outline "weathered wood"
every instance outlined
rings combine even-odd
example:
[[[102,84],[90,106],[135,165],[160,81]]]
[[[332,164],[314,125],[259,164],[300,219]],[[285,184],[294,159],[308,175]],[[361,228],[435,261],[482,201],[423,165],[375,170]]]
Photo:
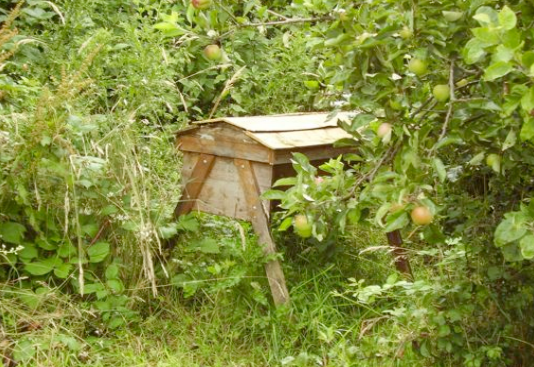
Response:
[[[194,168],[188,178],[188,181],[184,189],[181,200],[175,209],[174,213],[177,218],[180,215],[185,214],[191,211],[200,192],[212,168],[215,161],[215,156],[206,154],[200,154]]]
[[[182,151],[210,154],[222,157],[237,158],[241,158],[259,162],[270,163],[272,154],[270,150],[245,134],[245,132],[233,126],[225,124],[211,124],[209,125],[202,125],[196,129],[186,131],[182,134],[178,134],[176,143],[178,148]]]
[[[409,260],[406,251],[403,247],[403,242],[401,234],[399,230],[395,230],[395,231],[387,233],[387,238],[390,245],[393,249],[393,253],[394,257],[395,265],[398,271],[413,280],[413,275]]]
[[[265,255],[272,256],[276,254],[276,246],[270,234],[268,216],[264,208],[260,199],[260,191],[251,162],[243,159],[235,159],[234,161],[237,168],[241,184],[249,210],[250,220],[263,248]],[[274,302],[277,305],[287,304],[289,301],[289,294],[287,288],[283,271],[279,260],[271,260],[266,263],[265,268],[270,287]]]
[[[326,127],[321,129],[277,132],[268,132],[260,133],[247,131],[246,134],[263,145],[271,149],[275,150],[290,149],[306,147],[315,147],[327,145],[331,145],[336,141],[345,138],[353,138],[350,134],[338,127]]]
[[[248,131],[257,132],[301,131],[315,129],[320,129],[326,127],[337,126],[338,119],[349,121],[358,114],[357,110],[352,112],[340,112],[330,119],[328,119],[329,113],[299,113],[278,115],[260,116],[234,117],[226,117],[198,122],[201,123],[225,122]]]
[[[218,156],[209,174],[205,181],[201,191],[196,199],[192,209],[207,213],[226,216],[238,219],[249,220],[249,211],[243,191],[239,183],[238,172],[233,159]],[[252,164],[261,193],[271,188],[272,184],[272,166],[266,163],[252,162]],[[190,177],[196,163],[199,154],[195,153],[189,153],[184,156],[182,170],[182,177],[186,178]],[[269,200],[262,201],[266,207],[269,205]]]

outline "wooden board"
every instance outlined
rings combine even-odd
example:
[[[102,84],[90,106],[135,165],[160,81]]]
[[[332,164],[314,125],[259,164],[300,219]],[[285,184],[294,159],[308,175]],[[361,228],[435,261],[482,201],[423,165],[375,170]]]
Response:
[[[254,229],[258,236],[259,243],[263,246],[263,251],[265,255],[272,256],[276,254],[276,247],[270,233],[268,216],[260,201],[260,188],[256,179],[259,175],[254,169],[250,161],[235,159],[234,163],[238,173],[245,197],[250,219]],[[281,305],[289,303],[289,295],[286,284],[285,277],[279,260],[269,260],[265,265],[266,273],[275,305]]]
[[[269,162],[273,159],[271,150],[263,146],[253,139],[245,134],[244,131],[232,126],[224,124],[214,124],[184,131],[177,136],[176,145],[181,151],[211,154],[222,157],[239,158],[251,160],[259,162]]]
[[[317,146],[328,145],[332,145],[338,140],[345,138],[353,138],[350,134],[338,127],[329,127],[321,129],[280,132],[269,132],[265,133],[249,132],[247,130],[246,134],[263,145],[273,150],[277,150]]]
[[[320,129],[326,127],[336,127],[338,119],[350,120],[360,112],[353,111],[351,112],[340,112],[332,118],[328,119],[329,112],[307,113],[288,114],[261,116],[239,117],[226,117],[196,122],[195,124],[203,124],[217,122],[224,122],[235,126],[247,131],[256,132],[272,132]]]
[[[239,175],[232,158],[218,157],[211,169],[210,175],[206,178],[203,184],[202,189],[198,196],[198,200],[194,202],[193,209],[212,214],[226,216],[244,220],[250,220],[244,194],[239,179]],[[252,162],[257,181],[262,193],[271,187],[272,179],[272,166],[265,164],[256,162]],[[193,153],[185,153],[182,171],[182,176],[186,185],[193,172],[199,154]],[[266,210],[268,208],[269,202],[264,200],[263,204]]]

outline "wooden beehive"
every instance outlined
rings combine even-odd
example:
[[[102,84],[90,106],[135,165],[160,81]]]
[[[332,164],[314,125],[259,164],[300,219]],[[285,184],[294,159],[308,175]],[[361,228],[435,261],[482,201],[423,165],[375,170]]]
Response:
[[[338,119],[351,120],[355,113],[338,113],[334,118],[328,119],[328,113],[317,113],[265,116],[221,118],[195,123],[190,127],[178,132],[176,142],[178,149],[183,152],[182,176],[184,184],[182,198],[176,209],[176,216],[194,210],[251,221],[260,241],[265,245],[265,252],[272,255],[276,250],[268,228],[270,209],[269,203],[260,199],[261,194],[271,187],[278,178],[293,175],[291,164],[292,153],[297,152],[303,153],[313,162],[320,163],[346,152],[347,148],[334,148],[333,143],[338,140],[352,136],[337,126]],[[286,303],[288,299],[287,291],[279,263],[274,261],[267,264],[267,272],[276,304]]]

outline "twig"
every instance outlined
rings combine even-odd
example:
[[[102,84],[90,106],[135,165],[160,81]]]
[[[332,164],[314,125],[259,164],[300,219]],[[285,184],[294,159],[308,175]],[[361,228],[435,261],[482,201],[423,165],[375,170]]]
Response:
[[[217,98],[213,107],[211,111],[210,112],[209,119],[211,119],[216,111],[223,97],[225,96],[226,92],[230,90],[241,74],[246,67],[247,66],[243,66],[226,82],[225,86],[222,91]]]
[[[449,123],[452,115],[455,98],[454,87],[455,89],[454,78],[454,60],[451,60],[449,79],[450,97],[450,99],[447,112],[445,119],[440,136],[439,135],[438,141],[442,140],[443,138],[446,134],[448,126]]]
[[[274,21],[258,23],[239,24],[238,27],[242,28],[243,27],[254,27],[269,26],[280,25],[300,23],[314,22],[318,21],[331,20],[335,19],[331,16],[324,16],[326,17],[314,18],[298,18],[290,19],[279,21]]]

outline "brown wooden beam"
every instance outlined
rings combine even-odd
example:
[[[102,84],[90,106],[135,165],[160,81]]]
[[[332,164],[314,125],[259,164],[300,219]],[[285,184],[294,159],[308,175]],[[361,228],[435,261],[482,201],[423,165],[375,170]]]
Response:
[[[253,167],[250,161],[241,159],[235,159],[234,162],[238,171],[242,187],[245,197],[251,222],[260,242],[263,246],[263,251],[266,256],[274,256],[276,253],[276,246],[270,234],[268,216],[264,208],[260,197],[261,193],[254,172]],[[271,291],[275,305],[289,304],[289,295],[286,284],[285,277],[279,260],[270,260],[265,264],[265,268]]]
[[[189,213],[195,205],[195,201],[198,197],[206,180],[210,173],[216,157],[214,155],[204,154],[200,154],[194,168],[193,169],[190,177],[184,188],[180,201],[176,207],[174,213],[175,217]]]

